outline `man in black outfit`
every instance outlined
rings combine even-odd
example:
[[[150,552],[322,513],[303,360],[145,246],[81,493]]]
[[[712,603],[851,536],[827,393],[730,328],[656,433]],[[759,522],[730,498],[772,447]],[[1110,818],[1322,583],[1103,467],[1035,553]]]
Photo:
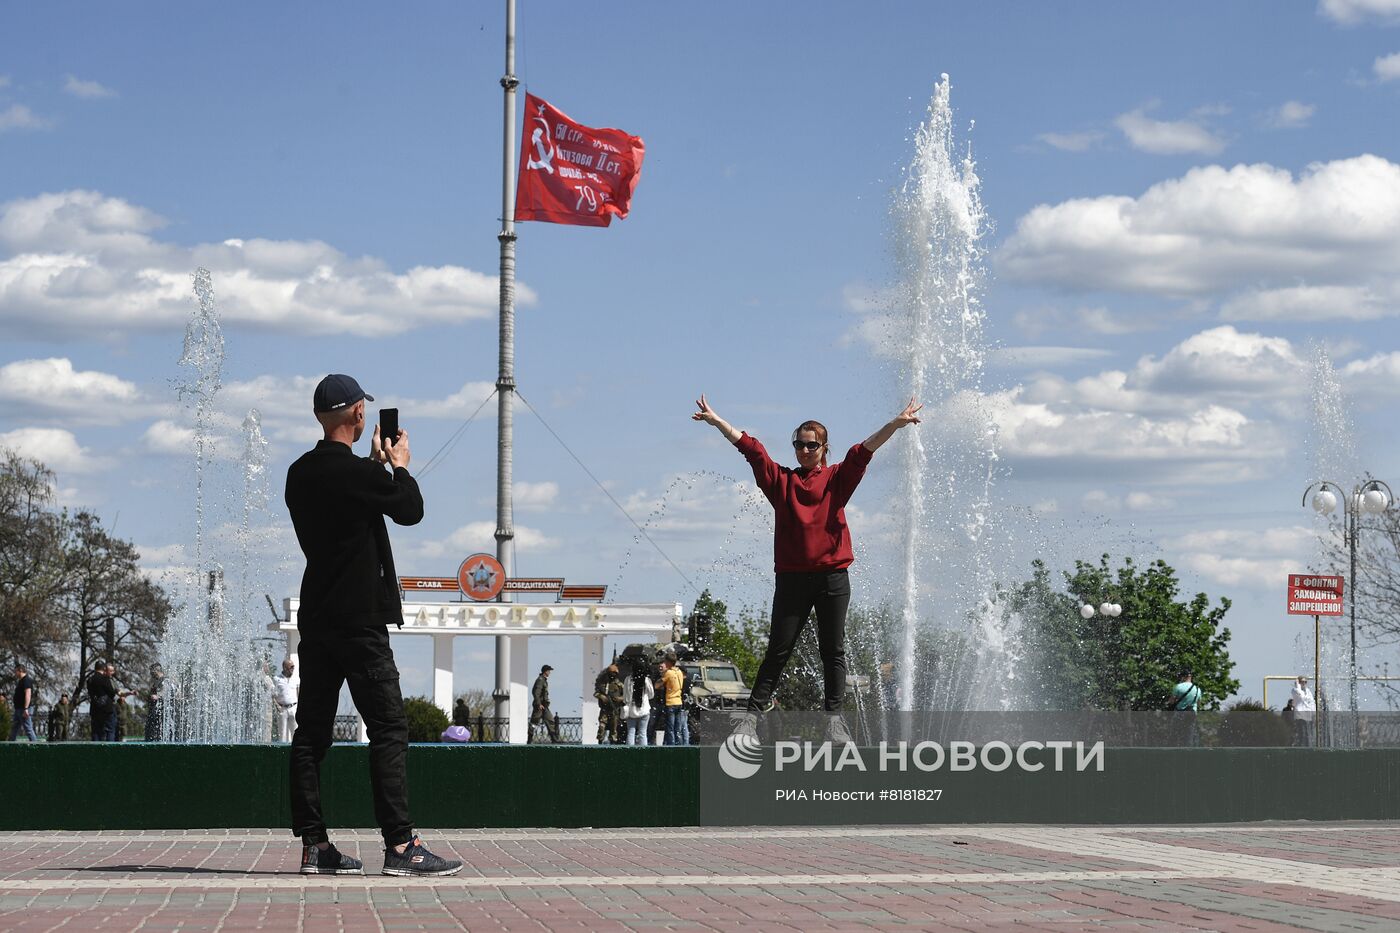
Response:
[[[331,846],[321,811],[319,766],[333,739],[333,726],[341,685],[348,680],[352,698],[367,728],[375,815],[385,841],[384,875],[445,876],[461,870],[462,862],[442,859],[423,847],[408,817],[406,777],[407,725],[387,624],[402,625],[402,606],[384,515],[401,525],[414,525],[423,517],[423,499],[407,468],[410,458],[407,431],[381,441],[377,426],[371,440],[371,458],[356,457],[350,446],[361,438],[365,424],[365,401],[373,401],[349,375],[330,374],[317,385],[312,405],[325,437],[288,470],[285,498],[307,564],[301,585],[299,615],[301,686],[296,729],[291,747],[290,780],[293,832],[303,840],[301,874],[362,874],[362,863]]]
[[[107,663],[99,658],[85,682],[88,693],[92,741],[114,741],[116,737],[116,703],[118,692],[112,680],[106,673]]]

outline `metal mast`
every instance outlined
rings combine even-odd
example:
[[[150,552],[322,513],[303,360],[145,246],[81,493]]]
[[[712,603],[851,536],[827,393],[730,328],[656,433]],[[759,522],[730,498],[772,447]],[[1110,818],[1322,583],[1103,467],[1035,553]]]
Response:
[[[514,214],[515,194],[515,97],[518,80],[514,73],[515,59],[515,0],[506,0],[506,21],[505,73],[500,80],[504,93],[502,204],[502,224],[498,239],[500,246],[499,282],[499,368],[496,386],[498,399],[497,522],[494,536],[497,543],[497,557],[508,579],[514,573],[514,543],[512,497],[513,403],[515,389],[514,360],[515,250]],[[510,668],[510,636],[496,636],[496,681],[494,695],[496,717],[503,719],[509,716]],[[509,599],[507,594],[501,593],[502,602]]]

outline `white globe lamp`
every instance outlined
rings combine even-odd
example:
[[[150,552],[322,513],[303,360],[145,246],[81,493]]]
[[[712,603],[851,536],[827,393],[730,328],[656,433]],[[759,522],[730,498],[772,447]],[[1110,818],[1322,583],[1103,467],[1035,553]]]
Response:
[[[1333,512],[1337,505],[1337,498],[1335,494],[1329,490],[1323,489],[1316,493],[1312,498],[1312,506],[1315,511],[1320,514],[1329,514]]]
[[[1081,617],[1087,620],[1093,616],[1095,612],[1094,606],[1085,604],[1080,607],[1080,613]]]

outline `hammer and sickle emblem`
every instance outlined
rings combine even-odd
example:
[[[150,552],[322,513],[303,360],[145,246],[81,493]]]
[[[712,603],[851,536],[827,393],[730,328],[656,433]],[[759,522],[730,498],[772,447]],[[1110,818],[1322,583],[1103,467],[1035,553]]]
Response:
[[[552,175],[554,171],[552,164],[554,149],[549,134],[548,123],[541,117],[536,117],[534,121],[541,125],[534,129],[531,136],[531,142],[535,149],[536,156],[527,157],[527,169],[534,170],[543,169]]]

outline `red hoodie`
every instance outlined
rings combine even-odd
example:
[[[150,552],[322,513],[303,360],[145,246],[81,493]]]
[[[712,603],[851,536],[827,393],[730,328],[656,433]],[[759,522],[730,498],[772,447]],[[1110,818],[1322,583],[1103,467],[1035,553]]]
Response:
[[[860,482],[873,454],[861,443],[848,450],[845,461],[823,467],[819,465],[809,470],[793,469],[775,464],[759,441],[744,432],[735,445],[752,467],[758,485],[775,509],[776,528],[774,542],[775,573],[839,570],[848,567],[854,560],[851,539],[844,513],[844,507]]]

